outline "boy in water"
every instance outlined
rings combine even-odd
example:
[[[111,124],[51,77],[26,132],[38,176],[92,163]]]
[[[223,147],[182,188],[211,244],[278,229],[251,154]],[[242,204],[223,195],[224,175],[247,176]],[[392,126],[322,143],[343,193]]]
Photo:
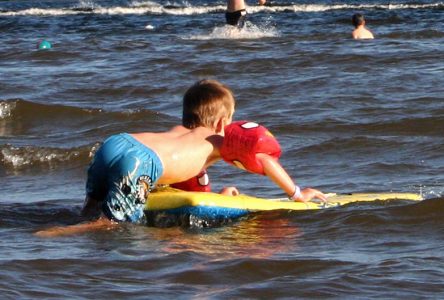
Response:
[[[134,223],[143,223],[145,201],[149,201],[148,193],[155,184],[171,184],[184,181],[197,175],[203,170],[222,158],[226,159],[223,152],[244,155],[224,141],[229,140],[224,137],[225,130],[232,121],[235,107],[235,101],[230,89],[217,81],[209,80],[201,80],[193,85],[184,95],[183,104],[183,122],[189,127],[177,126],[165,132],[146,132],[129,134],[125,133],[111,136],[103,144],[96,153],[88,171],[88,176],[86,188],[87,194],[85,201],[84,211],[97,207],[110,220],[119,222],[128,221]],[[250,156],[261,168],[260,173],[266,175],[285,191],[293,200],[306,202],[316,197],[326,202],[326,196],[318,190],[307,188],[301,191],[295,184],[279,163],[276,157],[263,153],[252,151]],[[232,194],[238,194],[237,190],[232,190]],[[234,140],[240,140],[234,133]]]
[[[366,23],[363,15],[358,13],[357,13],[352,16],[352,22],[355,28],[352,33],[352,37],[355,39],[373,39],[374,37],[372,33],[365,26]]]
[[[207,127],[208,125],[207,115],[211,114],[211,110],[217,110],[210,102],[200,101],[195,101],[201,98],[197,95],[192,94],[196,92],[194,89],[190,89],[184,97],[183,101],[182,124],[185,128],[192,129],[200,126]],[[202,169],[200,173],[184,181],[174,183],[169,186],[186,191],[205,192],[211,192],[211,183],[206,169]],[[224,195],[238,195],[239,193],[235,187],[225,187],[219,192]],[[213,82],[214,84],[218,84],[217,82]],[[213,103],[217,105],[217,102]],[[229,91],[230,95],[231,91]]]
[[[229,25],[235,26],[240,29],[244,26],[246,18],[247,13],[246,10],[245,1],[243,0],[227,0],[227,8],[225,16],[226,18],[226,23]],[[263,6],[266,2],[266,0],[258,0],[258,4]]]

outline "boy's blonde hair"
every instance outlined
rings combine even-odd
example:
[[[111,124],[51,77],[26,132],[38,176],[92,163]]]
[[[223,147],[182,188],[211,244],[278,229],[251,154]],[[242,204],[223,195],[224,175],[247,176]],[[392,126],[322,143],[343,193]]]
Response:
[[[230,114],[234,111],[235,101],[232,92],[228,87],[217,81],[204,79],[197,82],[187,90],[183,98],[183,111],[182,122],[183,126],[192,129],[201,126],[211,128],[214,126],[214,122],[219,118],[224,117],[230,117]]]

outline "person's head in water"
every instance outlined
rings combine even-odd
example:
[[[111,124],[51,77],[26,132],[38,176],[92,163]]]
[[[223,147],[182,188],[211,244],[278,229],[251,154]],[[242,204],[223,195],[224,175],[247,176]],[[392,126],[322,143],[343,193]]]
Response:
[[[365,20],[363,15],[359,13],[357,13],[352,16],[352,22],[355,28],[356,28],[361,25],[365,25]]]
[[[366,28],[366,22],[363,15],[364,14],[356,13],[352,16],[352,23],[354,27],[354,29],[352,33],[352,37],[355,39],[373,39],[374,37],[371,31]]]

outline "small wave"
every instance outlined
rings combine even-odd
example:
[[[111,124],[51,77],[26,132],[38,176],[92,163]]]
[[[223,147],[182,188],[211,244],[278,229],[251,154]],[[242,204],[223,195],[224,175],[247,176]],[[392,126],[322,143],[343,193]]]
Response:
[[[420,135],[425,136],[441,136],[444,131],[444,116],[436,115],[438,116],[420,117],[414,118],[410,117],[397,120],[378,120],[364,123],[357,121],[353,123],[349,120],[344,121],[342,120],[326,119],[321,122],[314,122],[307,125],[289,126],[285,129],[283,125],[275,131],[284,133],[297,131],[300,132],[341,132],[352,133],[362,135],[366,135],[370,133],[382,133],[386,135],[397,135],[416,136]]]
[[[51,16],[70,15],[83,13],[75,9],[60,9],[38,8],[28,8],[30,9],[26,9],[18,11],[8,11],[2,12],[1,11],[0,16]]]
[[[411,226],[412,230],[417,230],[422,231],[421,227],[428,228],[437,226],[440,231],[443,225],[444,205],[444,198],[438,197],[417,202],[413,202],[408,200],[399,200],[377,201],[357,203],[352,203],[337,209],[331,209],[313,213],[304,213],[292,212],[299,223],[308,223],[317,224],[316,228],[324,228],[322,234],[335,235],[354,234],[344,228],[352,228],[360,232],[380,232],[381,228],[385,233],[389,227],[397,231],[404,231],[400,225]],[[317,214],[323,214],[321,219]]]
[[[372,138],[364,136],[354,136],[349,138],[334,138],[315,145],[311,145],[304,148],[304,151],[308,152],[331,153],[336,153],[338,148],[343,150],[341,151],[352,150],[356,151],[360,153],[372,153],[376,150],[382,148],[386,149],[390,148],[393,149],[397,149],[401,146],[401,142],[394,141],[390,141],[383,138]]]
[[[49,136],[52,138],[63,137],[71,139],[73,134],[83,134],[87,132],[91,133],[100,131],[103,134],[115,133],[115,131],[122,131],[127,130],[129,122],[134,130],[139,130],[136,128],[145,128],[147,119],[155,120],[161,118],[160,120],[171,121],[171,117],[167,115],[144,109],[128,109],[117,111],[105,111],[101,109],[82,108],[57,104],[42,104],[20,99],[11,99],[4,101],[0,101],[0,136],[21,136],[30,135],[35,136],[37,131],[39,136]],[[119,123],[117,127],[112,123]],[[109,127],[110,132],[105,131]],[[67,136],[68,131],[71,137]]]
[[[144,3],[136,3],[135,5],[127,7],[120,6],[110,7],[104,7],[88,4],[84,4],[78,7],[66,8],[32,8],[16,11],[6,11],[0,12],[0,16],[56,16],[75,15],[86,14],[109,15],[144,15],[148,14],[159,15],[188,15],[205,14],[225,11],[225,6],[221,5],[217,6],[174,6],[170,5],[164,6],[154,2],[146,2]]]
[[[427,224],[442,224],[438,227],[443,228],[442,225],[444,221],[444,199],[441,195],[440,197],[432,198],[424,200],[420,202],[409,205],[402,206],[392,207],[388,211],[390,217],[388,218],[390,222],[396,220],[403,223],[412,225],[419,224],[423,225]]]
[[[368,10],[372,9],[379,10],[394,10],[417,9],[438,9],[444,7],[444,2],[437,2],[439,3],[419,4],[404,3],[394,4],[280,4],[274,3],[269,5],[261,6],[254,6],[248,7],[248,12],[254,13],[263,11],[271,13],[276,12],[322,12],[334,10]]]
[[[9,100],[0,101],[0,119],[12,118],[15,119],[32,119],[37,117],[41,118],[47,115],[53,118],[57,116],[62,116],[63,118],[72,116],[87,115],[102,112],[98,109],[90,109],[78,108],[64,105],[50,104],[41,104],[21,99],[7,99]]]
[[[17,147],[9,145],[0,146],[0,161],[5,167],[15,169],[20,169],[32,166],[48,167],[52,168],[58,165],[66,166],[67,163],[72,163],[77,162],[85,164],[90,160],[98,144],[94,145],[68,149],[64,149],[47,147],[37,147],[33,146]]]
[[[388,122],[385,124],[371,124],[364,126],[367,129],[374,131],[389,132],[408,135],[441,136],[444,131],[444,116],[429,116],[431,117],[417,118],[408,118],[402,119],[398,121]]]
[[[434,39],[439,39],[444,38],[444,32],[442,32],[438,30],[430,29],[426,29],[428,30],[409,31],[405,32],[391,32],[387,34],[381,36],[385,38],[392,39],[414,39],[418,40],[427,39],[429,40]]]
[[[93,128],[97,128],[97,124],[93,124],[96,119],[101,116],[102,112],[100,109],[87,109],[55,104],[41,104],[28,101],[21,99],[10,99],[5,101],[0,101],[0,136],[10,137],[19,136],[42,136],[49,135],[54,138],[66,136],[68,131],[72,134],[76,132]]]
[[[88,1],[82,1],[79,6],[68,8],[31,8],[15,11],[0,11],[0,16],[56,16],[86,14],[111,15],[143,15],[147,14],[164,15],[192,15],[213,13],[224,12],[226,8],[225,5],[205,6],[195,6],[187,5],[183,6],[177,5],[162,5],[158,3],[149,1],[144,2],[134,1],[128,6],[102,7]],[[360,4],[356,5],[348,4],[284,4],[285,5],[274,4],[263,6],[248,6],[247,9],[249,13],[267,12],[268,13],[295,12],[321,12],[335,10],[367,10],[371,9],[386,10],[426,9],[440,9],[444,7],[444,2],[436,2],[438,3],[418,4],[409,3],[387,4]]]
[[[8,99],[6,100],[0,100],[0,119],[12,118],[17,119],[31,119],[36,118],[41,119],[46,116],[50,116],[53,119],[59,117],[62,119],[80,117],[106,115],[110,118],[110,115],[120,116],[125,118],[129,116],[133,116],[137,118],[146,118],[147,114],[155,116],[162,116],[169,117],[151,110],[141,109],[126,109],[118,111],[106,111],[100,108],[87,108],[77,107],[59,104],[43,104],[21,99]]]
[[[85,220],[80,213],[80,207],[70,205],[73,203],[78,203],[78,200],[56,200],[44,201],[36,203],[2,203],[0,211],[0,227],[11,227],[35,225],[61,224],[66,225],[78,223]]]

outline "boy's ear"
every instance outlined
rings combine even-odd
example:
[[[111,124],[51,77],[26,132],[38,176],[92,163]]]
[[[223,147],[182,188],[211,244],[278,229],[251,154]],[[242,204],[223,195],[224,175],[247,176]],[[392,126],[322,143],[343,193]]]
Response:
[[[215,132],[218,134],[222,133],[223,134],[225,126],[227,122],[227,119],[224,117],[220,117],[216,122],[215,128]]]

